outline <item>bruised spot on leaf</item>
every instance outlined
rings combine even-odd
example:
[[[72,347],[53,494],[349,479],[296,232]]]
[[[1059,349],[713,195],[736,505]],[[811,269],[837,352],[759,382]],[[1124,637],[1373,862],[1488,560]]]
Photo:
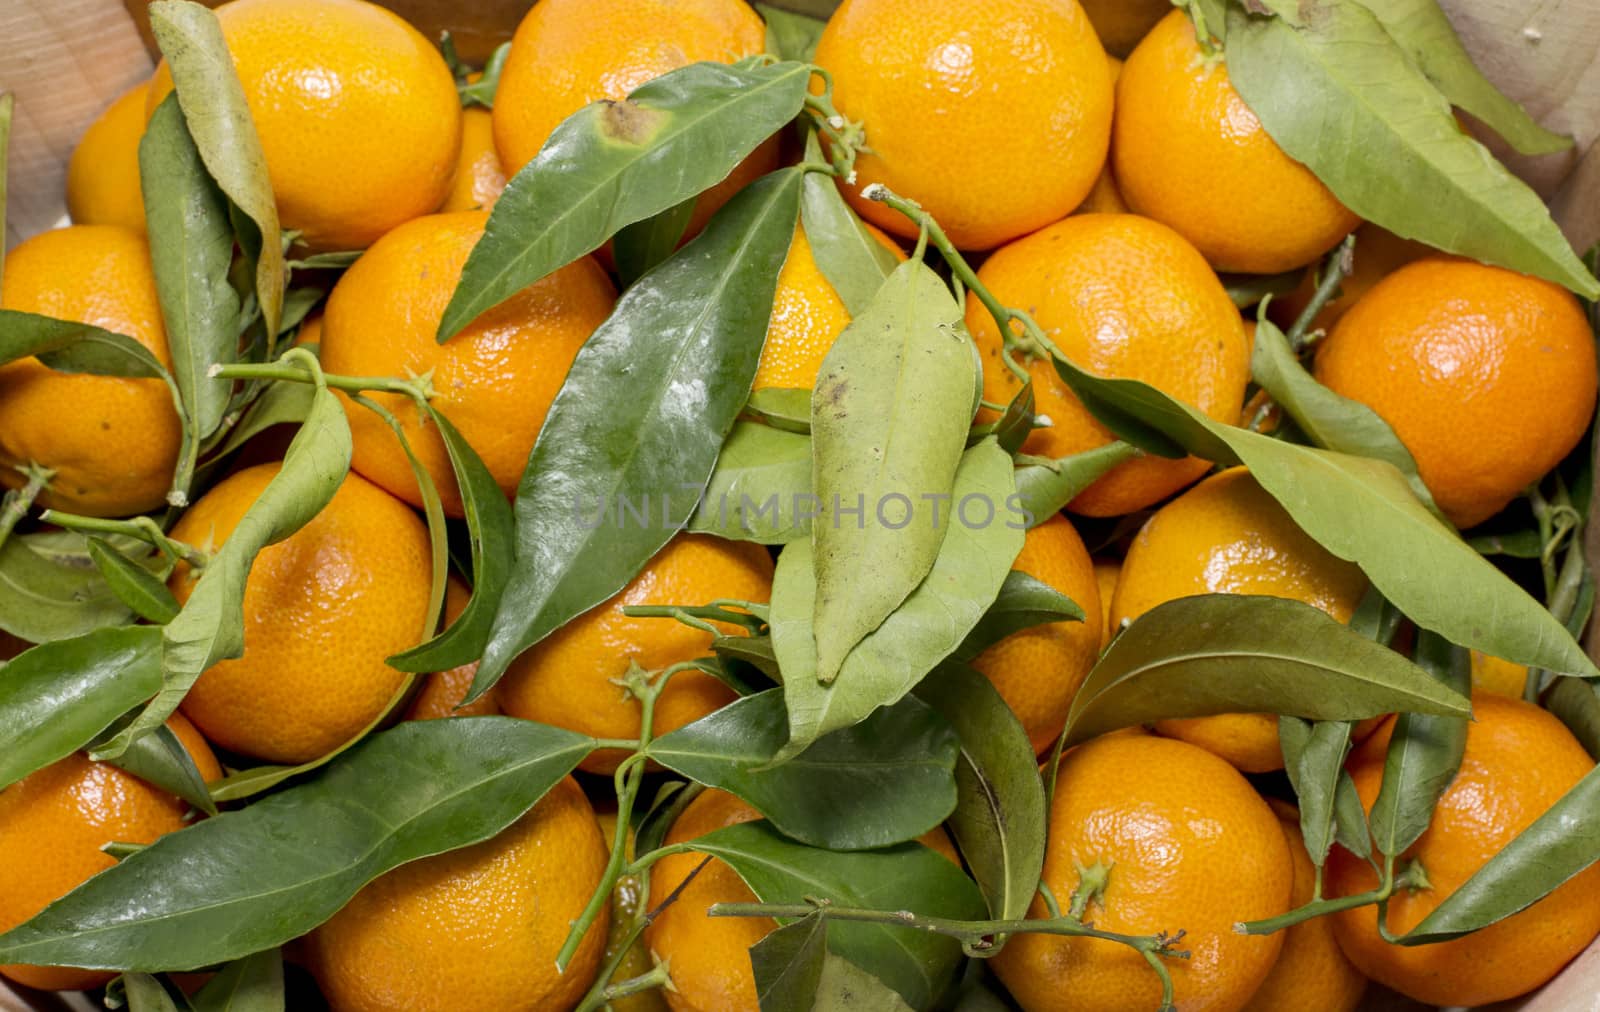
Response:
[[[632,145],[642,145],[651,140],[666,118],[666,113],[639,105],[628,100],[604,100],[604,109],[601,116],[601,132],[605,137]]]

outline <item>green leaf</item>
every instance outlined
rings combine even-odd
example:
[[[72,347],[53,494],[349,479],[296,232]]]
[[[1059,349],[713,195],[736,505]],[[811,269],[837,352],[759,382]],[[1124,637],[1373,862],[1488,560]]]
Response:
[[[402,671],[417,673],[448,670],[478,660],[513,566],[503,547],[514,543],[514,523],[511,508],[486,465],[449,420],[430,404],[426,410],[446,446],[461,495],[471,548],[473,592],[465,609],[451,626],[426,643],[388,659],[388,663]]]
[[[865,312],[884,281],[896,270],[898,261],[893,252],[871,235],[841,195],[833,177],[814,171],[806,176],[801,199],[801,221],[814,261],[852,317]],[[821,152],[814,133],[808,143],[808,154],[821,161]]]
[[[195,1012],[283,1012],[285,1005],[282,958],[278,949],[273,948],[231,962],[225,966],[193,996],[191,1001]]]
[[[1437,802],[1455,776],[1461,762],[1467,735],[1467,717],[1410,712],[1399,715],[1388,747],[1381,786],[1368,817],[1373,838],[1380,853],[1397,858],[1426,831]],[[1465,695],[1470,689],[1467,652],[1427,632],[1420,632],[1416,651],[1418,664],[1442,685]]]
[[[1600,759],[1600,685],[1589,681],[1568,677],[1557,677],[1545,691],[1540,703],[1560,719],[1594,758]]]
[[[621,228],[613,238],[613,257],[620,286],[626,288],[671,255],[681,242],[693,214],[697,198],[691,197],[657,214]]]
[[[910,698],[876,712],[858,725],[822,737],[798,755],[777,766],[770,762],[786,742],[783,691],[775,688],[739,700],[651,743],[648,752],[657,762],[696,781],[734,793],[752,805],[786,835],[805,844],[837,850],[862,850],[912,840],[943,822],[956,805],[956,784],[952,774],[959,746],[951,726],[926,704]]]
[[[1421,945],[1444,941],[1472,932],[1527,908],[1592,865],[1600,856],[1594,842],[1600,833],[1600,767],[1596,767],[1434,909],[1422,922],[1398,940],[1401,945]]]
[[[33,647],[0,668],[0,740],[8,743],[0,753],[0,789],[31,773],[84,747],[121,715],[144,702],[160,688],[160,628],[148,626],[111,627]]]
[[[152,261],[172,365],[172,372],[183,406],[186,444],[195,448],[221,424],[230,397],[231,382],[207,375],[210,366],[235,361],[240,333],[241,303],[228,278],[235,244],[225,197],[208,175],[174,96],[169,95],[157,108],[139,145],[140,174]]]
[[[778,928],[751,947],[749,951],[761,1012],[813,1012],[827,954],[826,924],[820,916],[812,915]]]
[[[112,591],[87,555],[86,540],[79,534],[64,531],[10,536],[0,547],[0,628],[28,642],[44,643],[83,635],[96,629],[125,624],[133,615]],[[74,550],[41,550],[47,543],[71,541]]]
[[[817,990],[817,1008],[834,1012],[913,1012],[912,1007],[895,991],[876,977],[847,960],[830,952],[824,955],[821,975]]]
[[[109,763],[178,797],[211,816],[218,813],[203,777],[177,735],[165,724],[131,743],[130,749]]]
[[[1252,379],[1276,401],[1314,445],[1333,451],[1387,461],[1402,473],[1419,500],[1431,509],[1435,509],[1430,493],[1418,475],[1415,461],[1387,423],[1366,405],[1344,397],[1320,383],[1303,367],[1283,332],[1265,316],[1257,322],[1251,365]]]
[[[136,615],[154,624],[163,624],[171,620],[180,610],[177,602],[164,582],[143,566],[129,559],[100,538],[90,537],[87,541],[88,553],[113,593]]]
[[[975,886],[955,865],[922,844],[910,843],[875,851],[837,852],[812,848],[786,839],[764,820],[724,828],[689,842],[685,848],[714,856],[729,864],[763,903],[799,904],[811,896],[827,898],[842,906],[889,910],[912,909],[925,916],[971,919],[982,916],[984,904]],[[927,1008],[946,984],[960,960],[960,946],[954,939],[894,926],[837,921],[828,926],[828,949],[881,979],[915,1008]]]
[[[180,1007],[179,1001],[160,980],[151,975],[139,973],[122,974],[119,980],[128,1012],[180,1012],[180,1008],[186,1010],[191,1007],[185,1000]]]
[[[618,592],[690,517],[715,464],[720,449],[749,394],[766,331],[777,278],[797,216],[800,170],[786,169],[763,178],[740,192],[715,215],[703,233],[624,293],[611,317],[585,342],[549,412],[522,479],[516,503],[516,557],[469,700],[493,685],[514,657],[565,622]],[[629,522],[618,500],[645,501],[652,522]]]
[[[943,282],[925,264],[908,260],[885,281],[864,311],[839,335],[823,362],[811,404],[814,487],[822,506],[811,534],[817,587],[814,620],[818,680],[831,684],[849,652],[888,617],[929,573],[944,538],[954,500],[944,498],[951,492],[971,417],[952,407],[968,402],[976,373],[975,360],[958,305]]]
[[[1522,154],[1535,155],[1567,150],[1573,146],[1573,140],[1540,127],[1521,106],[1503,94],[1478,69],[1436,0],[1359,0],[1379,21],[1387,32],[1451,103],[1484,122]]]
[[[790,759],[823,734],[858,723],[878,707],[896,702],[966,638],[998,594],[1023,543],[1022,525],[999,511],[987,525],[969,527],[959,517],[943,516],[948,531],[931,572],[894,613],[850,651],[835,682],[825,685],[817,681],[815,644],[811,634],[816,594],[809,541],[794,541],[779,556],[771,606],[772,639],[783,677],[789,717],[790,741],[776,759]],[[1011,460],[991,439],[966,452],[957,475],[952,502],[972,495],[996,505],[1011,495]]]
[[[282,466],[241,518],[224,544],[211,555],[181,612],[163,628],[161,657],[163,684],[158,694],[131,725],[95,753],[95,759],[115,758],[137,737],[160,725],[177,707],[202,672],[218,661],[243,654],[243,613],[246,582],[256,555],[265,547],[289,536],[316,516],[336,492],[348,471],[352,440],[343,407],[331,391],[319,386],[310,414],[291,443]]]
[[[1219,465],[1243,464],[1307,534],[1337,557],[1356,563],[1380,592],[1417,625],[1440,633],[1444,638],[1514,662],[1599,679],[1600,672],[1561,624],[1540,604],[1476,552],[1417,500],[1402,474],[1388,463],[1292,444],[1218,422],[1138,381],[1095,377],[1057,359],[1055,369],[1096,417],[1130,442],[1147,433]]]
[[[1078,691],[1068,718],[1066,744],[1070,746],[1119,728],[1166,719],[1239,712],[1268,712],[1319,720],[1357,720],[1394,711],[1463,716],[1471,712],[1465,695],[1439,683],[1402,656],[1354,632],[1316,608],[1291,599],[1231,594],[1209,594],[1175,599],[1142,614],[1113,641]]]
[[[746,405],[746,413],[768,426],[788,432],[809,435],[811,430],[811,409],[812,391],[808,389],[771,387],[753,390]]]
[[[971,426],[967,439],[969,447],[989,435],[994,435],[1002,448],[1015,457],[1034,428],[1036,405],[1031,380],[1022,385],[1007,406],[1001,417],[994,422]]]
[[[308,416],[315,400],[316,390],[315,385],[296,382],[274,382],[267,385],[250,404],[237,425],[228,430],[227,437],[212,456],[217,457],[227,456],[241,447],[251,438],[278,424],[302,424]]]
[[[779,672],[770,636],[729,635],[716,637],[713,641],[713,649],[719,659],[738,661],[749,665],[770,678],[776,678]]]
[[[766,23],[766,51],[780,59],[806,62],[810,61],[825,24],[822,20],[763,3],[753,5]]]
[[[157,972],[194,969],[256,953],[295,938],[326,920],[366,883],[398,865],[490,839],[526,812],[592,749],[592,738],[513,718],[481,717],[406,723],[372,738],[331,765],[319,778],[168,835],[88,881],[0,939],[0,959],[15,962]]]
[[[1466,540],[1475,551],[1485,555],[1525,559],[1536,559],[1541,557],[1543,549],[1542,540],[1538,531],[1533,529],[1526,529],[1502,534],[1477,535]]]
[[[998,595],[979,622],[952,655],[956,660],[970,660],[995,643],[1020,630],[1041,624],[1065,621],[1083,622],[1086,616],[1078,604],[1054,588],[1019,570],[1012,570],[1006,574]]]
[[[268,334],[277,334],[286,281],[276,204],[263,151],[234,65],[215,15],[202,5],[184,0],[158,0],[150,5],[151,29],[170,70],[184,119],[205,167],[225,196],[254,224],[255,235],[241,236],[241,242],[254,263],[255,289]]]
[[[87,324],[12,310],[0,310],[0,364],[31,356],[52,369],[63,372],[139,378],[167,378],[167,371],[148,349],[131,337]]]
[[[1333,842],[1335,802],[1341,778],[1348,780],[1343,764],[1350,747],[1351,724],[1343,721],[1320,721],[1312,723],[1290,715],[1279,718],[1279,733],[1286,771],[1297,796],[1300,826],[1308,854],[1317,868],[1323,865]]]
[[[752,422],[737,421],[721,451],[704,494],[689,521],[689,530],[712,533],[730,539],[782,545],[809,536],[818,503],[811,489],[812,476],[811,443],[809,437]]]
[[[1066,457],[1056,459],[1025,457],[1020,459],[1015,478],[1019,505],[1031,518],[1029,526],[1036,526],[1062,510],[1085,489],[1116,466],[1139,455],[1140,451],[1129,443],[1117,439],[1099,447]]]
[[[1600,295],[1600,283],[1584,269],[1539,197],[1460,129],[1446,100],[1370,11],[1356,3],[1303,5],[1296,0],[1258,0],[1273,16],[1251,16],[1238,6],[1228,10],[1227,62],[1230,80],[1273,139],[1290,157],[1308,166],[1350,210],[1400,236],[1550,280],[1592,298]]]
[[[620,102],[600,101],[585,107],[558,126],[538,155],[513,177],[495,204],[484,234],[469,257],[456,290],[441,319],[437,335],[442,343],[490,308],[558,268],[595,249],[623,227],[671,209],[721,181],[762,142],[800,112],[811,73],[808,64],[787,62],[758,66],[728,66],[716,63],[695,63],[649,81]]]
[[[986,677],[962,664],[945,663],[917,686],[915,696],[933,706],[956,730],[962,747],[956,768],[957,804],[948,824],[986,900],[991,918],[1007,920],[1024,918],[1040,881],[1047,833],[1046,799],[1032,744],[1020,722]]]

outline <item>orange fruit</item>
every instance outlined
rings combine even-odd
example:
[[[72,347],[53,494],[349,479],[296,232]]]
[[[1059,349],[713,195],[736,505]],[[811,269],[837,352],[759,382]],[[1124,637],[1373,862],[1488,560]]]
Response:
[[[1112,620],[1112,611],[1111,606],[1122,565],[1121,560],[1106,558],[1096,558],[1093,563],[1101,608],[1102,624],[1101,649],[1109,645],[1119,627]]]
[[[1084,9],[1108,53],[1118,57],[1125,57],[1160,19],[1171,10],[1170,0],[1080,0]]]
[[[449,193],[440,209],[444,212],[490,210],[508,180],[494,145],[491,112],[478,106],[464,109],[461,114],[461,142],[457,165]]]
[[[1135,215],[1076,215],[995,251],[977,275],[1003,305],[1027,309],[1066,358],[1096,375],[1140,379],[1230,425],[1238,419],[1249,374],[1250,349],[1239,314],[1209,265],[1180,235],[1157,222]],[[1108,472],[1069,504],[1071,511],[1092,516],[1122,515],[1149,506],[1198,479],[1210,466],[1197,458],[1174,460],[1150,456],[1127,461]],[[1062,458],[1111,442],[1112,434],[1090,415],[1045,358],[1026,362],[1033,384],[1037,413],[1050,418],[1050,426],[1033,430],[1023,446],[1026,453]],[[968,300],[966,322],[983,356],[984,398],[1006,404],[1021,386],[1001,359],[1001,334],[976,298]]]
[[[404,864],[371,882],[308,938],[309,962],[332,1008],[354,1012],[378,1012],[395,1009],[448,1012],[459,1009],[534,1010],[573,1009],[598,972],[610,915],[604,907],[563,974],[554,965],[571,926],[598,887],[609,855],[591,804],[570,776],[557,783],[528,813],[489,841]]]
[[[141,82],[123,93],[92,122],[72,152],[67,169],[66,200],[73,223],[89,225],[116,225],[144,232],[145,220],[139,171],[138,150],[146,125],[145,112],[148,82]]]
[[[1118,185],[1129,206],[1178,230],[1220,271],[1272,274],[1303,266],[1335,245],[1360,222],[1310,171],[1281,151],[1231,84],[1224,63],[1204,58],[1188,16],[1180,10],[1167,14],[1128,56],[1118,86],[1112,153]]]
[[[1210,477],[1157,511],[1144,525],[1129,548],[1110,609],[1114,626],[1133,619],[1160,604],[1186,596],[1213,593],[1263,595],[1288,598],[1317,607],[1342,622],[1348,621],[1366,588],[1366,578],[1358,568],[1333,556],[1300,530],[1284,509],[1240,466]],[[1256,773],[1282,768],[1277,716],[1270,714],[1226,714],[1156,722],[1157,732],[1188,741],[1221,756],[1242,771]]]
[[[1166,959],[1179,1009],[1239,1009],[1267,977],[1283,945],[1282,935],[1248,936],[1233,931],[1234,923],[1276,916],[1288,910],[1294,869],[1286,840],[1272,811],[1240,774],[1212,754],[1183,742],[1151,736],[1119,734],[1100,738],[1069,751],[1061,763],[1051,810],[1043,878],[1065,911],[1080,881],[1080,870],[1100,865],[1110,870],[1102,896],[1089,904],[1085,917],[1101,930],[1140,935],[1186,932],[1175,948],[1191,952],[1190,959]],[[1142,956],[1132,948],[1108,940],[1021,933],[1011,936],[991,964],[1016,1001],[1029,1012],[1154,1009],[1160,1005],[1160,980]],[[1044,902],[1036,897],[1029,916],[1047,917]]]
[[[1511,698],[1522,700],[1529,668],[1525,665],[1520,665],[1477,650],[1470,650],[1471,685],[1473,689]]]
[[[620,101],[642,84],[675,69],[700,61],[731,62],[765,51],[765,26],[744,0],[538,0],[519,24],[499,82],[493,113],[494,140],[505,170],[512,176],[535,157],[557,125],[584,106],[598,100]],[[714,212],[736,192],[777,165],[777,143],[767,141],[697,201],[685,235],[696,234]]]
[[[816,48],[815,63],[831,75],[834,104],[843,117],[864,123],[868,148],[856,161],[856,177],[842,191],[864,217],[894,234],[914,238],[919,230],[909,218],[861,194],[868,185],[881,184],[928,210],[959,248],[989,249],[1062,218],[1084,201],[1105,161],[1112,114],[1112,88],[1103,50],[1077,0],[946,0],[934,5],[912,0],[845,0],[831,16]]]
[[[797,223],[791,246],[778,278],[769,324],[753,388],[813,388],[822,363],[835,340],[851,321],[849,312],[813,257],[811,246],[802,226]],[[900,261],[905,261],[904,251],[878,229],[867,223],[865,229]]]
[[[1048,749],[1063,729],[1073,699],[1099,654],[1103,626],[1099,590],[1093,564],[1075,528],[1067,518],[1058,513],[1027,532],[1022,550],[1011,566],[1065,594],[1085,611],[1083,622],[1053,622],[1022,629],[989,646],[973,660],[973,666],[987,676],[1022,723],[1037,754]]]
[[[402,222],[437,209],[449,192],[461,141],[461,108],[453,76],[435,46],[400,16],[365,0],[233,0],[218,7],[216,13],[262,145],[282,227],[300,231],[300,243],[315,251],[361,249]],[[172,88],[171,73],[163,61],[151,85],[148,106],[150,113]]]
[[[1368,981],[1340,950],[1330,919],[1321,916],[1285,929],[1281,954],[1266,979],[1244,1007],[1243,1012],[1286,1012],[1290,1010],[1315,1010],[1319,1012],[1356,1012]],[[1297,811],[1285,802],[1269,801],[1286,836],[1293,863],[1293,885],[1290,909],[1297,908],[1313,900],[1316,870],[1305,848]]]
[[[1434,254],[1434,250],[1422,243],[1402,238],[1370,222],[1357,227],[1351,273],[1341,281],[1338,294],[1328,302],[1312,321],[1312,328],[1328,332],[1356,302],[1379,281],[1404,265]],[[1317,286],[1316,271],[1309,268],[1298,287],[1274,300],[1269,306],[1269,315],[1286,331],[1311,301]]]
[[[1399,858],[1398,865],[1420,861],[1431,887],[1420,890],[1398,890],[1388,903],[1387,928],[1397,936],[1408,932],[1591,770],[1595,763],[1564,725],[1547,711],[1518,700],[1475,691],[1461,768],[1441,798],[1425,833]],[[1407,948],[1383,941],[1377,932],[1375,908],[1364,907],[1332,915],[1338,939],[1346,954],[1369,978],[1427,1004],[1476,1006],[1519,996],[1545,983],[1600,933],[1600,905],[1594,901],[1600,886],[1600,865],[1591,865],[1533,906],[1471,934],[1442,943]],[[1378,793],[1393,725],[1392,719],[1353,753],[1347,765],[1364,806],[1370,810]],[[1329,897],[1348,896],[1375,888],[1379,881],[1368,863],[1335,846],[1326,870]]]
[[[429,540],[424,523],[405,505],[352,472],[328,504],[308,525],[258,553],[251,568],[244,596],[244,656],[217,662],[203,673],[182,702],[183,712],[213,741],[225,748],[277,763],[302,763],[321,756],[351,739],[379,715],[409,677],[387,665],[385,658],[418,644],[423,631],[431,582]],[[223,544],[280,467],[269,462],[227,476],[193,505],[173,528],[172,537],[208,552]],[[168,583],[180,603],[187,600],[195,583],[187,566],[179,564]]]
[[[184,827],[189,806],[184,801],[110,764],[90,761],[83,753],[76,753],[33,773],[0,792],[0,931],[11,930],[92,876],[117,863],[100,848],[110,842],[147,844]],[[3,965],[0,974],[33,989],[75,990],[100,987],[117,974],[112,972],[63,967]],[[223,773],[206,742],[187,720],[176,714],[167,721],[207,782],[219,779]]]
[[[20,488],[28,479],[16,469],[32,462],[55,471],[49,488],[36,500],[41,506],[95,516],[125,516],[162,507],[171,484],[181,441],[180,424],[169,389],[162,380],[58,372],[29,357],[0,366],[0,486]],[[166,367],[171,362],[148,248],[142,235],[122,227],[79,225],[43,232],[18,245],[5,258],[0,307],[94,325],[135,339]]]
[[[1513,498],[1561,461],[1587,430],[1598,388],[1594,339],[1576,297],[1554,284],[1506,270],[1460,259],[1428,258],[1405,266],[1378,283],[1347,312],[1317,351],[1315,377],[1335,391],[1364,403],[1387,421],[1415,458],[1421,476],[1442,511],[1460,528],[1472,527],[1500,511]]]
[[[622,614],[625,606],[652,604],[698,605],[725,598],[763,603],[770,599],[773,564],[764,547],[686,532],[671,539],[618,594],[562,626],[517,658],[498,685],[504,713],[602,738],[637,739],[641,726],[640,704],[614,681],[624,677],[633,663],[650,672],[709,653],[711,635],[666,618],[633,618]],[[654,733],[660,735],[701,718],[735,699],[733,691],[711,676],[695,670],[677,673],[655,702]],[[599,750],[585,759],[580,767],[591,772],[612,773],[622,756],[614,750]]]
[[[421,720],[454,717],[495,715],[500,713],[496,686],[492,687],[472,703],[460,705],[473,684],[479,664],[475,661],[448,670],[428,675],[406,709],[405,720]],[[445,628],[454,623],[468,604],[471,592],[461,579],[453,574],[447,580],[445,604]]]
[[[1128,208],[1117,186],[1110,158],[1105,161],[1092,189],[1073,213],[1128,213]],[[1120,75],[1123,61],[1113,56],[1107,56],[1113,88]],[[1166,0],[1160,0],[1163,9],[1167,6]],[[1091,19],[1095,15],[1090,11]]]
[[[441,346],[434,335],[471,249],[485,229],[486,211],[417,217],[389,233],[371,247],[334,286],[325,310],[320,358],[330,373],[408,377],[432,374],[432,406],[445,415],[480,456],[506,495],[514,494],[547,413],[580,347],[612,310],[616,290],[594,259],[585,256],[536,282],[486,312]],[[347,408],[354,442],[353,468],[391,493],[419,507],[423,501],[403,448],[389,425],[375,413],[352,404]],[[401,394],[368,394],[400,418],[410,446],[430,472],[448,515],[463,516],[463,506],[443,439],[415,402]]]
[[[667,962],[674,987],[661,991],[673,1012],[758,1012],[759,1004],[748,950],[778,926],[774,919],[711,917],[705,912],[716,903],[757,903],[757,897],[729,865],[712,857],[671,904],[666,905],[644,932],[644,940],[655,959]],[[667,845],[684,843],[726,827],[760,819],[761,815],[738,796],[710,787],[683,809],[664,840]],[[706,858],[702,854],[687,852],[665,856],[652,867],[648,909],[658,908]],[[954,863],[960,862],[943,827],[936,827],[918,840]]]

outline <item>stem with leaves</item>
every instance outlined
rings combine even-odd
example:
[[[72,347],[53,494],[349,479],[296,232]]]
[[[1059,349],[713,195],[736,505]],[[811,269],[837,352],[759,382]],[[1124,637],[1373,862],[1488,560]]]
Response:
[[[372,392],[396,394],[423,401],[430,399],[434,394],[430,373],[407,380],[390,377],[357,377],[321,373],[321,377],[328,387],[351,393],[368,393]],[[275,363],[216,365],[207,374],[214,378],[246,380],[267,380],[315,383],[319,374],[310,368],[297,365],[292,360],[301,349],[292,349]],[[306,357],[316,361],[308,352]]]
[[[1384,872],[1380,886],[1370,891],[1343,897],[1315,900],[1277,917],[1236,924],[1235,931],[1249,935],[1265,935],[1289,928],[1308,920],[1328,914],[1375,904],[1383,907],[1397,889],[1424,889],[1430,887],[1425,870],[1419,862],[1411,861],[1396,875],[1393,859],[1389,858],[1384,865]]]
[[[813,72],[823,81],[824,88],[820,94],[808,94],[805,100],[805,108],[816,128],[827,141],[826,152],[834,174],[848,183],[855,182],[855,160],[859,152],[867,151],[863,124],[845,118],[832,103],[832,77],[820,67],[812,67]]]
[[[1309,332],[1314,322],[1328,304],[1339,295],[1343,281],[1352,273],[1354,266],[1355,234],[1351,233],[1326,257],[1318,274],[1318,282],[1310,300],[1295,320],[1286,335],[1291,346],[1297,354],[1304,351],[1312,341]]]
[[[3,546],[16,526],[26,515],[36,498],[46,488],[54,474],[52,470],[35,465],[27,465],[18,469],[27,477],[23,488],[8,491],[0,501],[0,546]]]
[[[203,569],[209,560],[207,553],[189,544],[169,537],[151,517],[143,516],[126,519],[110,519],[84,516],[46,509],[41,515],[41,521],[81,533],[120,535],[131,537],[151,545],[173,562],[183,562],[196,570]]]

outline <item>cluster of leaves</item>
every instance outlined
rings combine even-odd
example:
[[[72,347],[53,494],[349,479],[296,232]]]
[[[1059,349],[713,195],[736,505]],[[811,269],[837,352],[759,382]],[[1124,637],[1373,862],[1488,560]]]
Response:
[[[1287,416],[1274,436],[1218,423],[1140,382],[1097,378],[1055,355],[1056,371],[1120,441],[1062,461],[1017,455],[1034,417],[1026,386],[997,423],[976,424],[978,364],[962,322],[965,289],[996,311],[1003,333],[1032,322],[994,303],[933,221],[887,193],[925,232],[913,258],[897,267],[841,200],[833,177],[848,171],[827,95],[808,95],[815,22],[768,10],[770,58],[686,67],[572,116],[502,194],[439,327],[442,342],[510,294],[610,240],[627,289],[579,354],[533,450],[513,508],[423,388],[393,381],[426,408],[445,439],[462,493],[473,596],[464,614],[435,637],[450,534],[431,495],[436,604],[421,645],[390,662],[417,674],[483,659],[471,695],[487,692],[518,654],[623,587],[679,528],[781,547],[770,608],[687,602],[645,613],[744,626],[691,665],[724,679],[741,699],[659,739],[648,724],[617,781],[625,834],[647,761],[747,800],[765,819],[664,848],[669,821],[698,788],[669,785],[637,821],[639,858],[616,846],[597,904],[619,877],[683,848],[724,859],[787,924],[751,953],[766,1008],[805,1008],[847,991],[865,1008],[927,1007],[948,989],[964,954],[990,955],[1030,908],[1043,866],[1048,788],[1021,725],[970,661],[989,644],[1027,625],[1084,618],[1075,603],[1012,567],[1028,526],[1054,514],[1105,470],[1139,452],[1243,465],[1315,540],[1364,570],[1374,588],[1349,628],[1291,600],[1207,595],[1161,605],[1123,630],[1089,675],[1056,748],[1153,719],[1245,711],[1276,712],[1309,850],[1319,866],[1335,840],[1381,867],[1377,904],[1405,882],[1394,860],[1423,832],[1460,759],[1468,713],[1463,646],[1534,666],[1545,703],[1600,753],[1599,673],[1575,642],[1594,600],[1578,532],[1589,507],[1589,471],[1560,476],[1534,527],[1469,544],[1436,514],[1407,451],[1375,414],[1317,385],[1300,362],[1307,317],[1287,334],[1261,319],[1251,374]],[[251,767],[206,786],[162,723],[206,666],[242,651],[243,588],[255,553],[314,517],[349,470],[350,432],[334,389],[372,389],[322,372],[311,352],[279,349],[346,255],[287,261],[261,151],[213,16],[185,0],[161,0],[151,16],[177,90],[157,111],[141,148],[147,217],[173,365],[169,372],[127,336],[23,313],[0,313],[0,362],[33,354],[55,369],[164,379],[183,418],[184,448],[167,515],[120,522],[53,516],[65,530],[0,535],[0,627],[40,644],[0,670],[0,788],[82,747],[174,791],[201,809],[260,796],[139,850],[0,939],[0,961],[114,968],[134,1008],[185,1007],[152,973],[227,965],[191,1007],[281,1007],[280,945],[321,924],[369,880],[400,864],[491,838],[602,744],[574,732],[501,717],[436,721],[367,734],[304,767]],[[1553,143],[1478,78],[1431,0],[1372,9],[1351,0],[1314,5],[1196,0],[1196,16],[1225,47],[1233,80],[1276,139],[1362,215],[1400,233],[1600,294],[1533,196],[1454,127],[1453,101],[1531,151]],[[1474,930],[1525,907],[1587,865],[1600,813],[1592,775],[1400,942],[1417,945]],[[830,351],[815,391],[750,391],[780,271],[798,220],[853,321]],[[223,547],[207,556],[164,535],[169,520],[250,436],[283,421],[300,425],[280,472]],[[805,158],[749,185],[680,248],[689,207],[764,141],[798,121],[808,136]],[[1354,720],[1402,712],[1370,819],[1342,769]],[[1487,552],[1534,556],[1543,564],[1547,608],[1483,558]],[[585,522],[573,504],[651,500],[661,523]],[[940,823],[955,833],[964,870],[914,842]],[[161,581],[179,559],[203,573],[181,609]],[[1415,663],[1387,647],[1403,617],[1421,629]],[[671,671],[629,680],[646,713]],[[952,508],[970,499],[990,508],[984,524],[960,521]],[[462,88],[467,101],[492,102],[492,78]],[[1068,914],[1047,922],[1057,933],[1094,933]],[[1347,135],[1301,135],[1329,121],[1348,124]],[[907,909],[926,931],[876,914]],[[870,515],[893,499],[893,524]],[[861,496],[869,523],[847,515]],[[606,1000],[603,976],[585,1006]]]

